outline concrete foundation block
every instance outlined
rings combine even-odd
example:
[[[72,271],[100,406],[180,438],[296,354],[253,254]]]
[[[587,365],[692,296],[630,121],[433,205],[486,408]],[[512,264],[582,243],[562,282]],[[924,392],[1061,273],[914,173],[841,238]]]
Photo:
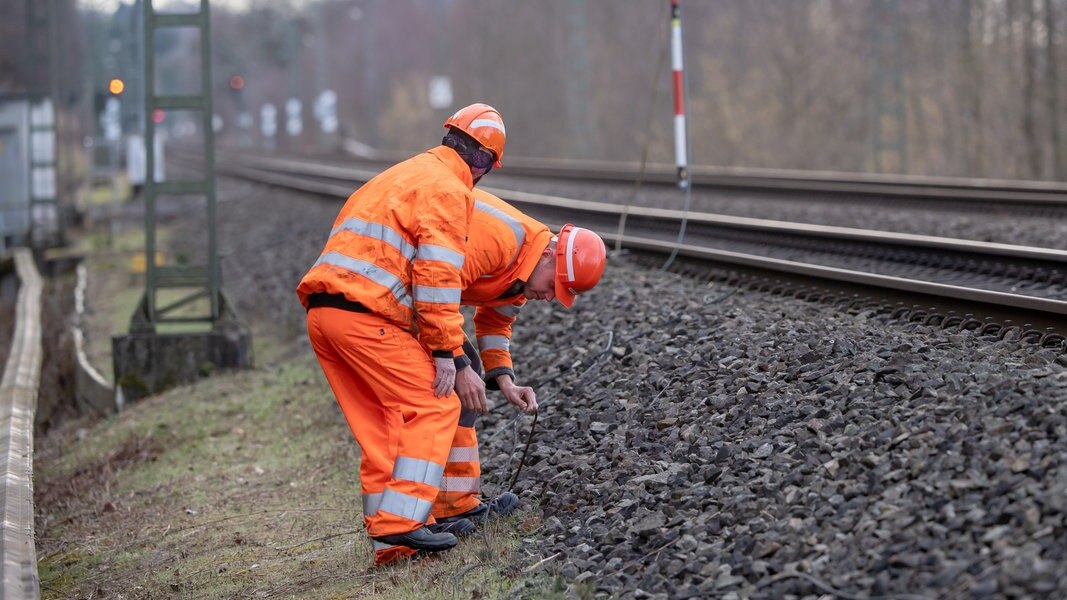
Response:
[[[190,333],[132,333],[112,337],[113,360],[116,388],[120,388],[124,400],[130,401],[180,385],[191,383],[220,369],[251,368],[253,363],[251,333],[245,328],[235,323],[217,327],[211,331]]]

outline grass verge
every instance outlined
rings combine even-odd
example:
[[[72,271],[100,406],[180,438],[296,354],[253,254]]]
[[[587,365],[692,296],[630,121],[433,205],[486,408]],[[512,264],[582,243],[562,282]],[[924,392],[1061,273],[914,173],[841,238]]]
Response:
[[[70,422],[39,440],[36,465],[38,555],[43,598],[354,598],[499,597],[523,583],[512,556],[522,536],[538,526],[530,512],[492,525],[443,555],[384,568],[371,568],[372,554],[362,524],[357,473],[358,449],[312,357],[302,356],[273,369],[228,373],[144,400],[116,417],[95,423]]]
[[[372,568],[372,552],[363,527],[358,475],[358,448],[309,349],[296,342],[279,340],[271,324],[252,322],[257,370],[225,373],[146,399],[105,420],[80,419],[63,423],[37,439],[35,459],[36,530],[42,598],[404,598],[503,597],[528,584],[514,557],[523,537],[540,524],[532,511],[489,526],[448,553],[384,568]],[[92,362],[110,375],[110,335],[123,332],[144,285],[127,267],[138,240],[133,233],[114,240],[109,250],[90,245],[89,336]]]

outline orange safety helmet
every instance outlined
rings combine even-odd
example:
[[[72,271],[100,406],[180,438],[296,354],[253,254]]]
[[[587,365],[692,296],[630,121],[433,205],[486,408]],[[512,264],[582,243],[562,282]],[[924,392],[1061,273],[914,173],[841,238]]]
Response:
[[[484,147],[493,152],[495,156],[494,168],[500,168],[506,140],[506,133],[502,117],[496,109],[484,103],[475,103],[460,109],[446,120],[444,124],[445,128],[456,127],[477,141]]]
[[[593,231],[567,223],[560,231],[557,241],[556,252],[556,272],[555,295],[562,305],[569,308],[573,305],[576,294],[584,293],[596,286],[604,270],[606,262],[606,247],[600,236]]]

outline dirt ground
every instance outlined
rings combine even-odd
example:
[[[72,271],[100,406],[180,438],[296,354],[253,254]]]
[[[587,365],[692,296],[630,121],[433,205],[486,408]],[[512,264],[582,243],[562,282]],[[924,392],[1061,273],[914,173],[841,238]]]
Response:
[[[78,416],[79,412],[74,401],[74,389],[75,365],[73,337],[71,328],[75,311],[73,298],[74,274],[62,274],[46,280],[42,296],[42,317],[44,350],[42,358],[41,373],[36,419],[37,435],[43,434],[64,420]]]

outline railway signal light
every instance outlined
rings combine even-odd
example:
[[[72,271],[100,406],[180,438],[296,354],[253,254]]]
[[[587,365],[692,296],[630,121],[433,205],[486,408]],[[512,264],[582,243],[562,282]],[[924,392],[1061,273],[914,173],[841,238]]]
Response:
[[[118,95],[122,94],[125,88],[125,85],[122,79],[117,78],[113,78],[109,81],[108,88],[109,92],[113,95]]]
[[[243,77],[239,75],[233,75],[229,81],[229,85],[232,90],[237,91],[242,90],[245,85],[245,81]]]

